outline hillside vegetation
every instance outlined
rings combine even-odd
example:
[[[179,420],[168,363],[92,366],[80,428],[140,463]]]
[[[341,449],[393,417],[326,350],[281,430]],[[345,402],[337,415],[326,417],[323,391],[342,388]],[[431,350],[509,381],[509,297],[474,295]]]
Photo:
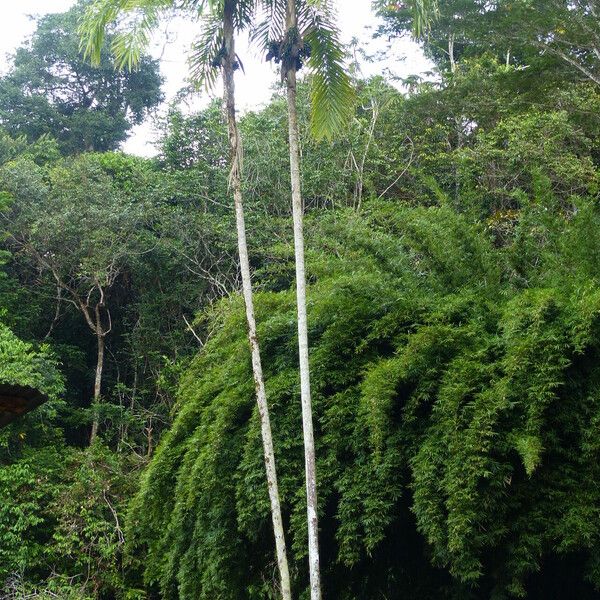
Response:
[[[419,39],[436,68],[435,77],[398,82],[382,75],[365,79],[360,70],[361,47],[348,48],[352,114],[333,138],[313,136],[311,71],[299,79],[298,106],[305,226],[308,331],[319,514],[319,544],[323,598],[340,600],[413,599],[594,599],[600,596],[600,68],[598,2],[483,2],[446,0]],[[121,153],[117,144],[161,99],[158,65],[143,53],[137,71],[111,79],[115,63],[107,37],[98,71],[81,54],[76,25],[89,3],[82,0],[69,13],[43,18],[0,82],[0,381],[34,386],[51,397],[48,403],[0,431],[0,598],[8,600],[225,600],[281,598],[261,433],[238,254],[227,119],[219,99],[191,114],[175,102],[161,121],[157,158],[147,159]],[[294,243],[291,210],[286,90],[276,86],[268,106],[238,116],[244,163],[241,173],[257,326],[272,431],[293,598],[310,598]],[[415,13],[400,3],[374,3],[391,44],[415,30]]]

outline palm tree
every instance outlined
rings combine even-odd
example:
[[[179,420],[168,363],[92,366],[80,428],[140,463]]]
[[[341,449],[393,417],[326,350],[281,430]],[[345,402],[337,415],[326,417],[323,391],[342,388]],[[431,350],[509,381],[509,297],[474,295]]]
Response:
[[[260,418],[264,457],[280,579],[282,600],[291,600],[291,587],[279,493],[268,404],[266,396],[255,317],[242,194],[242,145],[236,117],[234,72],[239,65],[235,49],[235,33],[251,25],[256,4],[251,0],[184,0],[184,7],[191,9],[196,17],[205,13],[202,32],[194,46],[191,62],[195,78],[214,85],[218,68],[222,71],[224,83],[224,98],[229,134],[231,168],[229,181],[234,200],[240,265],[256,396]],[[82,38],[86,54],[98,62],[106,27],[117,20],[122,12],[139,11],[137,20],[132,28],[117,37],[113,49],[121,66],[133,67],[141,55],[141,47],[148,43],[150,30],[158,24],[159,10],[172,8],[177,3],[172,0],[95,0],[87,10],[81,26]]]
[[[297,105],[297,72],[306,60],[312,72],[311,127],[316,138],[331,137],[346,121],[353,103],[353,90],[344,66],[344,52],[338,40],[338,32],[334,24],[331,0],[267,0],[263,3],[269,16],[256,30],[254,36],[268,52],[267,57],[281,63],[281,78],[287,84],[288,124],[295,254],[299,355],[301,398],[304,442],[306,482],[310,584],[311,600],[321,600],[320,563],[318,540],[318,515],[316,463],[310,381],[303,222],[303,205],[301,187],[301,167]]]

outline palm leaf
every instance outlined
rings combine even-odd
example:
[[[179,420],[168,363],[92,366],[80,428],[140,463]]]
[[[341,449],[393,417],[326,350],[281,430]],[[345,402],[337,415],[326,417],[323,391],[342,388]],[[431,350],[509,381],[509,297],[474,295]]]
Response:
[[[151,33],[155,30],[159,22],[159,12],[155,9],[148,9],[138,12],[127,30],[118,32],[115,36],[111,45],[111,50],[116,60],[117,68],[121,69],[126,68],[131,71],[140,61],[142,55],[147,49],[149,45]]]
[[[299,11],[299,24],[305,40],[311,49],[308,64],[311,74],[311,96],[312,100],[311,129],[316,139],[330,138],[347,123],[354,105],[354,91],[345,66],[345,51],[339,39],[339,32],[334,23],[334,12],[331,0],[312,0],[305,11]]]
[[[280,0],[263,0],[260,4],[260,19],[253,26],[250,33],[250,41],[256,44],[262,52],[268,52],[270,42],[281,42],[285,35],[286,11],[286,4]]]
[[[104,44],[107,27],[115,22],[128,3],[128,0],[97,0],[87,6],[84,12],[79,25],[80,42],[80,46],[86,58],[91,60],[92,64],[99,65],[101,58],[101,54]]]
[[[221,16],[216,14],[211,14],[202,19],[202,33],[193,43],[189,59],[191,81],[197,88],[203,85],[210,89],[214,87],[218,78],[219,68],[216,63],[222,50],[224,41],[223,28],[223,22]]]
[[[116,30],[111,49],[116,59],[118,67],[131,69],[140,61],[142,54],[148,47],[152,31],[157,27],[161,13],[176,9],[201,14],[207,9],[221,3],[217,0],[183,0],[179,2],[172,0],[93,0],[86,8],[80,21],[79,32],[81,40],[81,48],[85,57],[91,60],[92,64],[99,64],[107,30],[112,27]]]
[[[258,0],[236,0],[234,18],[234,27],[237,32],[241,32],[247,30],[252,24],[255,18],[259,5]]]
[[[218,0],[210,4],[211,12],[204,17],[201,22],[201,34],[193,44],[189,60],[191,80],[196,87],[205,86],[210,90],[214,87],[218,78],[219,70],[219,58],[224,43],[223,24],[224,2]],[[239,0],[235,3],[234,22],[234,28],[237,33],[243,31],[252,25],[257,5],[256,0]]]

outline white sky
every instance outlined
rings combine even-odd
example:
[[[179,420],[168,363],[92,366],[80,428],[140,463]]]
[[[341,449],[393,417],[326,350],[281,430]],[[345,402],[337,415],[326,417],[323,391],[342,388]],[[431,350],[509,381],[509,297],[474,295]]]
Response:
[[[2,19],[0,23],[0,71],[5,72],[9,65],[9,55],[35,30],[35,24],[29,16],[68,10],[76,0],[0,0],[2,7]],[[176,20],[165,25],[154,43],[152,53],[161,60],[161,70],[165,80],[164,90],[168,101],[182,87],[187,73],[186,50],[194,36],[197,24]],[[255,53],[248,50],[243,40],[239,44],[238,52],[244,61],[245,73],[239,73],[236,83],[239,107],[242,111],[260,107],[268,101],[271,94],[270,86],[277,80],[278,75],[270,65],[263,63]],[[378,23],[371,10],[371,0],[336,0],[338,12],[338,22],[344,43],[355,37],[359,39],[362,47],[369,55],[386,46],[384,41],[373,40],[369,29]],[[395,40],[394,45],[394,57],[383,62],[365,63],[363,67],[364,75],[381,73],[387,68],[401,77],[430,70],[431,66],[423,56],[419,48],[409,40]],[[137,128],[124,146],[125,151],[143,155],[155,154],[153,143],[154,133],[152,126],[148,123]]]

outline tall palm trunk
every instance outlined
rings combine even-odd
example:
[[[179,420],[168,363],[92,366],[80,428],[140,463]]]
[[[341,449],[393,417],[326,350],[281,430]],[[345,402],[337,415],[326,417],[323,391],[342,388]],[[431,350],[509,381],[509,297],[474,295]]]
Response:
[[[245,305],[257,402],[260,416],[265,466],[269,493],[278,565],[280,576],[281,592],[283,600],[291,600],[291,588],[283,523],[281,511],[269,411],[266,395],[256,328],[246,234],[241,184],[242,153],[240,136],[237,124],[235,104],[234,68],[236,58],[234,42],[233,1],[227,0],[224,9],[224,35],[225,55],[223,60],[224,92],[228,125],[231,157],[231,170],[230,183],[234,197],[240,263],[242,279],[243,294]]]
[[[318,523],[316,465],[310,382],[308,341],[303,222],[303,206],[301,190],[300,169],[299,134],[297,110],[297,95],[296,48],[284,65],[287,88],[290,160],[296,272],[298,331],[302,414],[305,458],[308,531],[309,565],[311,600],[321,600],[320,565],[318,539]],[[289,40],[297,37],[297,17],[295,0],[287,0],[286,29]]]

